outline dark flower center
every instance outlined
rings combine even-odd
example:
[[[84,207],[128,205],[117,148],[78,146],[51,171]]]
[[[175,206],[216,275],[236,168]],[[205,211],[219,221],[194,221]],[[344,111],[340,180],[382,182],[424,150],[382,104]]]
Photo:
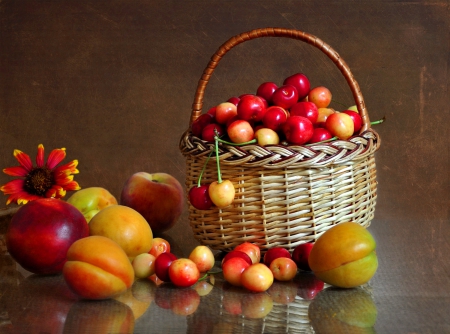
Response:
[[[54,183],[54,179],[51,170],[46,167],[38,167],[32,169],[28,174],[25,179],[24,190],[31,194],[39,196],[44,196],[47,191],[51,188]]]

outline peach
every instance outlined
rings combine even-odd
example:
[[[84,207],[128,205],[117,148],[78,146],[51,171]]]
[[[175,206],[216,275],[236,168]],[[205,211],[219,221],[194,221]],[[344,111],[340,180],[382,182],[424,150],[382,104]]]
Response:
[[[164,173],[152,173],[140,172],[132,175],[125,183],[122,190],[120,200],[120,204],[130,207],[137,211],[146,219],[152,230],[156,234],[168,230],[173,227],[178,220],[184,208],[184,190],[179,181],[171,175]]]
[[[134,273],[133,268],[124,250],[115,241],[103,236],[89,236],[73,243],[67,253],[67,261],[63,268],[63,275],[66,282],[71,289],[78,295],[87,299],[105,299],[113,297],[122,293],[132,286],[134,279]]]
[[[90,235],[99,235],[107,237],[119,244],[131,260],[140,254],[149,252],[152,246],[153,238],[153,234],[151,229],[144,217],[134,209],[120,205],[112,205],[102,210],[92,218],[89,224]]]
[[[377,255],[375,254],[376,243],[373,237],[365,228],[358,224],[353,222],[346,222],[334,226],[321,235],[317,240],[311,251],[308,262],[311,269],[318,278],[326,283],[339,287],[348,288],[359,286],[369,281],[376,272],[378,265]]]
[[[88,187],[80,190],[76,192],[67,199],[67,203],[71,204],[77,208],[83,215],[88,223],[94,215],[104,208],[113,205],[117,205],[118,203],[115,197],[107,190],[101,187]]]

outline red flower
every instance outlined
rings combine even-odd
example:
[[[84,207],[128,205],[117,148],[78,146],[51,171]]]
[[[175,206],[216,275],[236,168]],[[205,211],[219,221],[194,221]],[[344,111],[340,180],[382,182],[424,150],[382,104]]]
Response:
[[[3,169],[3,173],[16,177],[21,177],[21,179],[15,179],[3,185],[0,189],[4,194],[9,196],[6,204],[14,203],[21,204],[25,204],[29,201],[44,197],[62,198],[66,195],[66,191],[72,191],[80,189],[79,183],[73,181],[74,175],[80,172],[76,169],[79,160],[74,160],[61,166],[57,166],[66,156],[65,148],[51,150],[46,163],[44,159],[44,147],[41,143],[38,147],[38,152],[36,158],[37,167],[34,167],[30,158],[28,155],[19,150],[14,150],[14,156],[18,161],[20,166],[11,167]]]

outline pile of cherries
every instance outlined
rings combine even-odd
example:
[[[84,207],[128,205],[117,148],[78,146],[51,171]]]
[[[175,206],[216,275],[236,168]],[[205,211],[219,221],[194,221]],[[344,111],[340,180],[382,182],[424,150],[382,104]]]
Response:
[[[220,208],[230,205],[233,201],[235,192],[231,181],[221,181],[220,168],[218,157],[218,143],[222,143],[239,146],[251,144],[265,145],[306,145],[338,139],[346,140],[359,131],[362,125],[362,119],[355,106],[339,112],[329,107],[332,100],[332,92],[324,86],[318,86],[311,89],[310,81],[304,73],[296,73],[286,78],[280,86],[273,82],[265,82],[259,85],[255,94],[245,94],[238,97],[231,97],[225,102],[220,103],[198,117],[191,125],[191,131],[193,135],[208,142],[215,142],[218,173],[218,180],[210,184],[201,184],[201,173],[197,185],[190,189],[189,198],[192,205],[199,210],[206,210],[215,205]]]

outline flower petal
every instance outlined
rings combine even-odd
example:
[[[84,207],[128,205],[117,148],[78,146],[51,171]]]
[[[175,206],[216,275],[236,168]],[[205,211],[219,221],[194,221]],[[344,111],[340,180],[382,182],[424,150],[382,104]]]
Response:
[[[63,186],[73,181],[74,175],[66,175],[61,173],[58,175],[54,175],[55,184],[61,186]]]
[[[69,182],[69,183],[64,185],[64,189],[68,191],[74,191],[79,190],[82,188],[79,185],[76,181],[71,181],[73,182]]]
[[[61,149],[53,149],[49,155],[47,162],[47,166],[49,169],[53,169],[55,167],[64,159],[66,155],[65,148],[61,148]]]
[[[72,174],[78,174],[79,172],[80,171],[76,168],[78,164],[78,160],[74,160],[66,164],[60,166],[53,169],[55,175],[59,174],[60,173],[64,173],[65,175]]]
[[[38,147],[38,152],[36,158],[36,162],[38,167],[43,167],[45,162],[44,157],[44,146],[41,144],[39,144]]]
[[[28,171],[22,166],[13,166],[15,167],[10,167],[3,169],[3,172],[8,175],[12,176],[25,177],[28,173]]]
[[[1,191],[6,195],[18,193],[24,191],[23,188],[25,181],[22,179],[17,179],[10,181],[1,187],[0,186],[0,191]]]
[[[65,196],[66,194],[66,192],[63,187],[56,185],[54,185],[46,192],[45,197],[50,198],[50,197],[55,198],[61,198]]]
[[[14,152],[14,156],[23,168],[24,167],[27,171],[31,171],[32,167],[33,168],[31,160],[29,156],[30,155],[28,155],[17,149],[15,149]]]

